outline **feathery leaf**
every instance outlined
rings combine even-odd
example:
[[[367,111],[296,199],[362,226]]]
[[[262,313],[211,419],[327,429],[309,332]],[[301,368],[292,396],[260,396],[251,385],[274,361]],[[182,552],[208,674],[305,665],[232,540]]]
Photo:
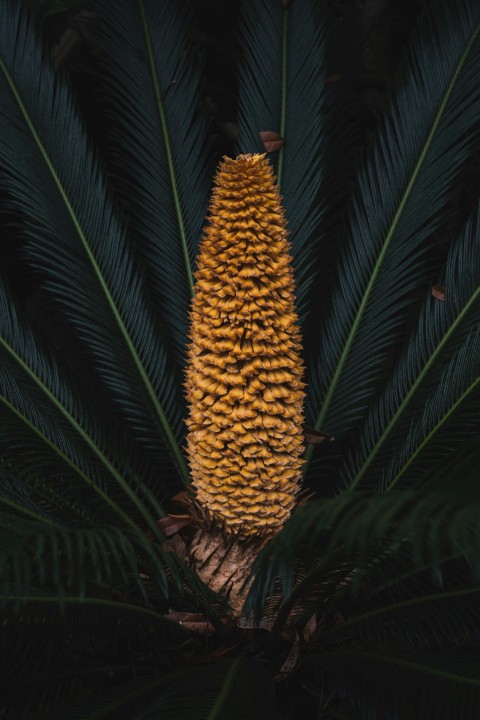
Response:
[[[333,293],[326,323],[317,329],[323,344],[309,381],[312,388],[310,413],[316,428],[339,434],[349,429],[363,416],[382,374],[386,355],[396,342],[413,293],[426,285],[430,271],[424,254],[433,231],[443,223],[454,183],[477,139],[476,127],[480,116],[480,97],[477,79],[480,68],[480,7],[465,0],[452,5],[444,0],[437,0],[429,4],[410,42],[409,50],[400,72],[390,110],[358,175],[358,189],[352,205],[347,236],[350,240],[343,247],[338,280]]]
[[[283,7],[281,2],[248,0],[243,5],[242,47],[246,56],[240,68],[239,87],[239,146],[242,153],[265,152],[259,131],[275,131],[285,140],[276,157],[272,155],[288,221],[297,289],[297,304],[301,325],[306,319],[312,287],[312,264],[317,248],[322,207],[318,199],[323,177],[325,107],[326,3],[313,0],[292,3],[291,7]]]
[[[129,229],[145,268],[145,283],[160,324],[174,353],[178,369],[183,371],[188,325],[188,311],[193,289],[193,269],[208,201],[210,169],[208,165],[206,122],[198,113],[200,62],[186,38],[191,16],[186,2],[160,3],[150,0],[130,1],[98,0],[94,5],[96,13],[95,39],[101,51],[100,59],[109,126],[112,134],[112,156],[119,196],[129,216]]]
[[[0,7],[0,84],[3,100],[0,110],[0,159],[3,165],[0,180],[10,193],[13,204],[28,218],[29,254],[49,278],[49,286],[68,311],[82,338],[94,354],[99,371],[123,415],[139,440],[151,451],[165,459],[160,437],[178,468],[187,478],[186,466],[178,442],[181,432],[181,423],[175,398],[178,393],[168,367],[165,347],[160,343],[152,317],[141,288],[142,273],[134,263],[126,243],[125,233],[117,219],[99,165],[88,147],[80,120],[65,83],[54,77],[51,65],[43,56],[32,22],[19,5],[6,1]]]
[[[422,308],[417,326],[385,389],[370,409],[358,440],[354,459],[345,473],[351,488],[355,487],[367,473],[371,477],[378,456],[382,463],[380,482],[383,488],[390,488],[395,485],[419,452],[443,429],[453,428],[449,417],[463,404],[466,409],[457,421],[464,425],[461,439],[465,441],[468,425],[476,427],[475,418],[471,408],[477,394],[480,378],[480,334],[477,329],[480,316],[480,273],[477,260],[480,252],[480,213],[478,209],[462,233],[451,246],[442,280],[448,289],[444,301],[439,301],[430,294]],[[396,446],[389,442],[394,428],[398,432],[393,440]],[[452,447],[452,437],[445,450]],[[403,447],[397,446],[403,438]]]

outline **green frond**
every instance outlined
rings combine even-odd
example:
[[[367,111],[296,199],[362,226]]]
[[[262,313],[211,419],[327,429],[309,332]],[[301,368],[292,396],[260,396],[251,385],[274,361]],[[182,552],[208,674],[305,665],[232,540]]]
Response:
[[[54,525],[58,524],[56,520],[52,519],[49,515],[47,508],[38,504],[32,496],[29,486],[29,481],[32,477],[24,467],[20,468],[8,462],[3,456],[0,460],[0,505],[4,511],[7,509],[18,515],[23,515],[29,519],[38,520]]]
[[[437,0],[429,4],[411,37],[407,55],[400,70],[390,108],[359,171],[338,268],[338,276],[324,324],[319,323],[317,331],[321,339],[321,349],[308,381],[311,388],[309,415],[316,428],[338,435],[353,427],[363,416],[385,371],[386,358],[399,339],[415,294],[431,292],[432,272],[425,255],[434,232],[444,222],[456,180],[477,140],[480,100],[476,79],[480,70],[480,7],[465,0],[452,5],[445,0]]]
[[[10,194],[12,205],[25,216],[28,224],[29,256],[48,278],[48,286],[65,308],[94,359],[99,372],[129,427],[148,453],[165,465],[167,453],[185,479],[188,473],[179,443],[182,432],[178,398],[179,391],[168,363],[165,346],[160,341],[152,314],[141,287],[143,273],[131,256],[124,230],[116,218],[110,196],[97,161],[90,150],[68,88],[62,80],[54,77],[52,66],[44,57],[32,22],[18,4],[8,1],[0,7],[0,88],[3,99],[0,110],[0,160],[2,164],[1,182]]]
[[[129,231],[145,267],[144,281],[156,315],[174,355],[178,368],[182,373],[188,330],[188,310],[193,291],[193,270],[208,203],[212,170],[207,153],[207,122],[198,112],[201,59],[192,47],[187,35],[192,16],[185,2],[168,3],[144,0],[134,3],[127,1],[99,0],[93,4],[96,12],[95,41],[100,50],[99,59],[102,70],[104,104],[108,109],[108,126],[112,136],[111,151],[116,185],[120,199],[128,215]]]
[[[338,696],[351,703],[362,720],[424,720],[428,717],[433,717],[437,720],[450,720],[455,717],[461,717],[467,720],[475,720],[478,714],[478,705],[480,701],[480,676],[478,664],[478,656],[475,652],[452,654],[405,653],[385,650],[342,649],[326,655],[317,654],[310,660],[316,664],[318,681],[323,682]]]
[[[296,627],[302,627],[315,615],[333,614],[340,607],[343,599],[351,593],[352,577],[360,571],[354,566],[354,557],[347,555],[341,547],[326,563],[317,552],[303,552],[295,563],[291,582],[287,585],[285,572],[283,575],[278,595],[269,595],[262,613],[263,617],[272,618],[272,635],[279,637],[286,627],[294,623]]]
[[[458,442],[462,442],[476,428],[475,407],[480,381],[480,336],[477,329],[480,313],[480,276],[477,259],[480,251],[479,214],[478,209],[462,233],[452,244],[441,279],[446,291],[445,301],[441,301],[429,294],[421,310],[417,326],[387,385],[369,411],[352,454],[353,459],[343,473],[351,489],[364,479],[372,478],[388,490],[411,472],[410,465],[420,453],[427,453],[430,445],[436,452],[437,460],[455,447],[455,428],[457,428]]]
[[[44,474],[54,473],[64,475],[64,481],[73,475],[96,494],[113,513],[121,523],[127,526],[135,525],[122,508],[110,497],[105,488],[106,476],[115,484],[145,523],[156,527],[151,516],[123,476],[128,472],[128,454],[115,445],[111,422],[108,433],[106,419],[102,428],[102,414],[98,405],[92,402],[88,389],[80,390],[66,366],[60,367],[36,338],[25,320],[16,310],[13,300],[0,280],[0,417],[3,421],[0,443],[4,457],[15,457],[21,449],[25,466],[36,468],[41,460]],[[123,455],[125,463],[122,468],[117,467]]]
[[[101,693],[71,710],[66,709],[63,717],[67,720],[123,720],[153,720],[162,716],[174,720],[190,720],[193,716],[207,720],[245,720],[249,718],[264,718],[268,720],[279,720],[280,716],[275,710],[272,697],[273,689],[271,678],[261,663],[251,658],[240,656],[232,660],[224,660],[189,668],[181,668],[167,674],[150,673]]]
[[[480,547],[479,500],[474,496],[467,505],[464,497],[452,491],[439,490],[433,484],[421,494],[418,489],[394,490],[387,494],[377,495],[355,491],[334,498],[312,501],[307,506],[299,508],[279,535],[274,538],[259,555],[253,568],[254,578],[247,605],[251,609],[260,610],[267,596],[274,591],[279,578],[284,593],[291,593],[296,560],[306,553],[315,551],[321,555],[315,570],[315,577],[319,576],[322,569],[328,572],[337,555],[341,563],[348,557],[357,570],[365,567],[373,554],[390,547],[390,552],[403,552],[405,547],[410,548],[413,564],[422,565],[427,561],[438,573],[443,559],[455,553],[465,556],[471,564],[473,573],[478,576],[480,572],[478,561]]]
[[[319,250],[319,224],[324,210],[319,198],[324,172],[325,79],[326,71],[326,3],[309,0],[286,7],[279,2],[249,0],[243,4],[242,45],[244,56],[239,75],[239,150],[243,153],[266,152],[259,134],[262,131],[275,131],[286,141],[278,152],[271,155],[287,216],[296,282],[297,306],[302,326],[308,313],[313,281],[312,264]]]
[[[26,606],[19,609],[16,598],[3,598],[3,626],[0,644],[2,662],[2,676],[0,683],[3,710],[9,712],[11,717],[67,717],[65,707],[77,703],[107,687],[114,687],[119,695],[124,685],[135,686],[135,675],[145,673],[162,675],[171,668],[166,648],[179,648],[188,641],[190,635],[181,625],[166,618],[161,612],[136,605],[131,599],[119,593],[118,599],[65,597],[61,608],[57,598],[39,595],[30,597]],[[149,643],[155,650],[145,657],[144,646]],[[18,687],[19,680],[24,690],[19,694]]]
[[[84,527],[72,528],[58,524],[54,525],[42,519],[35,521],[9,513],[1,512],[0,545],[0,594],[4,597],[14,593],[20,603],[29,597],[33,588],[45,588],[57,594],[60,605],[67,593],[77,592],[83,598],[90,584],[112,588],[135,587],[141,596],[146,594],[140,574],[151,576],[167,598],[169,582],[167,572],[171,574],[177,587],[181,587],[182,578],[180,568],[174,557],[161,549],[156,542],[150,541],[144,532],[110,526]]]
[[[363,613],[353,612],[347,620],[333,630],[331,634],[354,635],[363,642],[370,643],[380,642],[385,646],[397,646],[423,648],[442,648],[446,645],[459,646],[480,640],[479,627],[479,608],[480,586],[451,590],[439,588],[438,592],[377,607],[373,609],[366,609]]]

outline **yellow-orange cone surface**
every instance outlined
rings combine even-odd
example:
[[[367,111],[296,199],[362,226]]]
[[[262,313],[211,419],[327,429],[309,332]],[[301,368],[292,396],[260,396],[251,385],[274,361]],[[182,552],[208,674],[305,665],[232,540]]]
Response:
[[[226,531],[245,536],[278,532],[290,515],[299,489],[303,437],[302,433],[304,392],[300,337],[294,303],[294,284],[284,213],[271,167],[265,155],[242,155],[235,160],[225,158],[219,167],[210,207],[208,223],[200,249],[192,310],[186,386],[189,409],[188,455],[197,500]]]

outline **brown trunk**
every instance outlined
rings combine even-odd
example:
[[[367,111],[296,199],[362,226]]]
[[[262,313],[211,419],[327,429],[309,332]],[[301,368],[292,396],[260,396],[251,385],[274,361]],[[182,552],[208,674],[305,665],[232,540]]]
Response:
[[[236,618],[242,617],[242,611],[249,585],[248,580],[253,563],[265,541],[238,540],[234,537],[229,537],[221,533],[212,534],[206,529],[198,529],[195,534],[188,549],[191,563],[201,580],[214,591],[221,594],[228,600]]]

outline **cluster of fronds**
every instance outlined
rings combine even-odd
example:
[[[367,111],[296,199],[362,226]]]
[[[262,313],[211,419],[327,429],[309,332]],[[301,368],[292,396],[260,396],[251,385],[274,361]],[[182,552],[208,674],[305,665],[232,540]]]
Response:
[[[195,267],[216,158],[210,157],[208,124],[199,112],[201,71],[189,3],[178,0],[91,0],[90,33],[94,110],[83,120],[82,93],[76,101],[66,70],[55,70],[32,8],[46,4],[1,0],[0,11],[0,205],[5,232],[33,286],[31,294],[19,293],[2,267],[0,274],[0,589],[2,609],[0,717],[71,718],[210,718],[315,716],[372,720],[477,719],[480,700],[479,625],[479,517],[480,269],[479,209],[464,202],[465,177],[474,179],[480,128],[480,4],[467,0],[425,2],[391,83],[385,110],[364,144],[360,117],[348,101],[358,89],[355,67],[337,79],[328,76],[329,50],[342,28],[330,21],[327,0],[243,0],[239,32],[238,153],[264,153],[264,131],[277,137],[277,151],[270,154],[288,220],[299,323],[305,350],[296,374],[306,367],[306,423],[335,438],[305,452],[304,485],[317,496],[295,512],[258,558],[243,628],[222,628],[226,609],[172,549],[179,538],[165,542],[158,520],[170,510],[169,498],[190,483],[185,447],[184,375]],[[208,627],[208,642],[191,627]],[[259,629],[253,616],[268,612]],[[299,453],[302,438],[291,440]]]

